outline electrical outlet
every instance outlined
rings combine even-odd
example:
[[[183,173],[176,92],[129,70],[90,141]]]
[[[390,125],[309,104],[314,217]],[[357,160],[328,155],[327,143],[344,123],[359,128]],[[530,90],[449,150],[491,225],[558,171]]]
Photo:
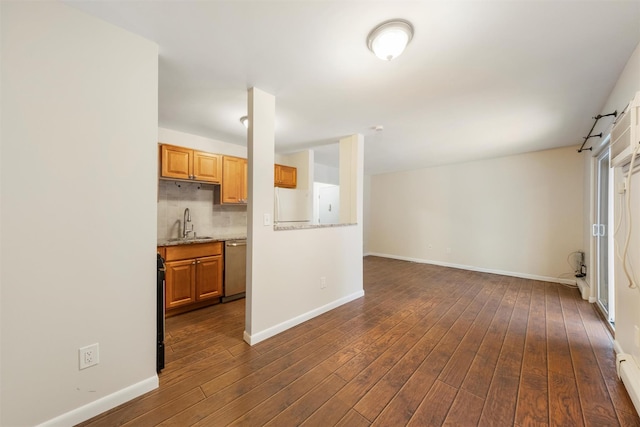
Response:
[[[269,213],[264,213],[263,216],[263,224],[264,226],[268,226],[272,225],[271,216]]]
[[[99,364],[99,347],[98,342],[94,344],[90,345],[79,349],[79,368],[80,370]]]
[[[640,348],[640,327],[639,329],[638,325],[634,325],[634,343],[636,347],[636,348]]]
[[[326,278],[327,277],[323,276],[321,277],[320,278],[320,287],[321,289],[325,289],[327,285],[326,284]]]
[[[446,253],[449,254],[453,251],[452,250],[451,248],[446,248]]]

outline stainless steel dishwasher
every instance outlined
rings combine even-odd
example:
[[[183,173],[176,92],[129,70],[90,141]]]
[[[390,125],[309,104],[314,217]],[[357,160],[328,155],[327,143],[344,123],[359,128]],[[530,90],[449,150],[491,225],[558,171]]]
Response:
[[[224,285],[224,294],[221,300],[222,303],[245,297],[246,283],[246,240],[231,240],[225,242],[225,251],[224,256],[225,262]]]

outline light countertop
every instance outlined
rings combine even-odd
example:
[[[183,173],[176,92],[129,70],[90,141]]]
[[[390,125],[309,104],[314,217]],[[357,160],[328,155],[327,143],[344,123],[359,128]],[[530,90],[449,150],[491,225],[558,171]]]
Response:
[[[204,237],[196,236],[196,238],[178,239],[174,238],[166,239],[158,239],[157,246],[173,246],[191,244],[205,243],[214,242],[219,242],[233,240],[239,240],[246,239],[246,234],[239,233],[235,232],[236,233],[222,234],[217,234],[214,236],[206,236]]]

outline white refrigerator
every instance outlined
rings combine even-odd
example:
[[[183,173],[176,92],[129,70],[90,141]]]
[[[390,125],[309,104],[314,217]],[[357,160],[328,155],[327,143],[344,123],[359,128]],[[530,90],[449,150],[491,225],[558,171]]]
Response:
[[[302,225],[311,223],[312,218],[311,209],[311,198],[309,190],[288,189],[276,187],[274,193],[275,200],[274,201],[275,210],[274,215],[274,223],[284,225]]]

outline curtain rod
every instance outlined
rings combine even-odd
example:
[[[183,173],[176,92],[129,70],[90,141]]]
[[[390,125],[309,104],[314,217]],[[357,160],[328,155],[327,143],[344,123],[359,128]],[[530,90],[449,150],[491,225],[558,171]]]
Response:
[[[583,137],[584,140],[581,146],[576,152],[580,153],[587,150],[592,151],[593,146],[585,149],[584,147],[589,138],[596,137],[602,137],[603,135],[601,131],[601,133],[592,135],[591,133],[594,129],[597,123],[601,118],[611,116],[617,117],[617,110],[616,110],[612,113],[607,114],[603,115],[600,115],[600,114],[592,118],[595,120],[593,125],[591,129],[586,137]]]

